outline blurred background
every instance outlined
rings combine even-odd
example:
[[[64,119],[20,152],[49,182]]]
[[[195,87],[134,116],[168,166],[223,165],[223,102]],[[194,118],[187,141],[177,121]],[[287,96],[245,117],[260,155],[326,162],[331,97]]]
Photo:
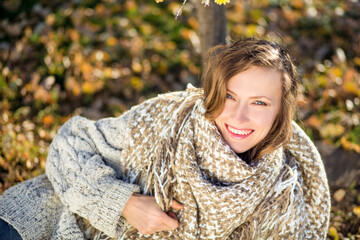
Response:
[[[204,19],[197,11],[198,6],[190,1],[185,4],[177,19],[175,17],[182,5],[182,1],[167,1],[159,3],[149,0],[67,0],[3,0],[0,4],[0,194],[13,185],[43,173],[49,144],[61,125],[72,116],[78,114],[94,119],[110,116],[118,116],[135,104],[165,92],[185,89],[188,82],[199,87],[202,68],[202,31],[219,22],[221,18]],[[328,239],[360,239],[360,73],[360,3],[356,0],[337,1],[333,0],[262,0],[242,1],[238,0],[222,7],[225,14],[225,33],[227,42],[254,36],[263,37],[286,45],[292,54],[302,76],[302,95],[299,99],[298,121],[317,145],[323,157],[328,174],[332,198],[332,210]]]

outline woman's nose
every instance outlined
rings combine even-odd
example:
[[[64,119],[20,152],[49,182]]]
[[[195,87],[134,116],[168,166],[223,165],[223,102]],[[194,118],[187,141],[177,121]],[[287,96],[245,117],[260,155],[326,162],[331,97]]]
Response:
[[[234,112],[234,117],[236,121],[240,123],[247,122],[249,119],[248,114],[249,116],[248,108],[246,104],[239,104],[236,108]]]

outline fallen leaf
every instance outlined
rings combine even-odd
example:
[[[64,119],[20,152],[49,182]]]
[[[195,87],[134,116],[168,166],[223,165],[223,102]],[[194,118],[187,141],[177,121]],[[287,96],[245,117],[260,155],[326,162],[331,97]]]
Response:
[[[333,226],[331,226],[328,231],[328,234],[334,238],[334,240],[339,240],[338,232],[336,228]]]
[[[337,137],[344,133],[345,129],[341,124],[338,124],[330,123],[328,124],[327,124],[320,129],[321,136],[325,138],[328,138]]]
[[[118,42],[116,38],[114,37],[110,37],[106,40],[106,44],[109,46],[113,46],[117,45]]]
[[[347,150],[354,151],[358,153],[360,153],[360,146],[357,144],[347,140],[345,136],[343,136],[340,141],[343,148]]]
[[[334,198],[337,202],[341,202],[345,196],[346,195],[346,191],[344,189],[340,189],[336,191],[333,196]]]
[[[314,115],[311,115],[306,121],[307,124],[312,127],[317,128],[319,129],[321,126],[321,121],[318,116]]]
[[[355,215],[359,218],[360,218],[360,206],[355,206],[357,207],[354,207],[353,211]]]
[[[45,116],[44,116],[42,120],[45,125],[49,125],[53,124],[54,120],[54,117],[51,115],[47,115]]]

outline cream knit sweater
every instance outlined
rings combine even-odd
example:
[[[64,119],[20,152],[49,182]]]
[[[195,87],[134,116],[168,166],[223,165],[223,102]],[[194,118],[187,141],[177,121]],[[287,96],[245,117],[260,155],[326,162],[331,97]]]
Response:
[[[131,194],[139,191],[139,187],[119,180],[118,170],[124,139],[124,130],[127,114],[120,117],[103,119],[96,122],[82,117],[74,117],[62,126],[52,143],[49,150],[46,166],[46,174],[17,185],[7,190],[0,198],[0,217],[11,224],[20,234],[23,239],[84,239],[84,235],[78,227],[76,216],[81,216],[89,220],[92,225],[109,236],[116,237],[130,226],[121,215],[122,210]]]

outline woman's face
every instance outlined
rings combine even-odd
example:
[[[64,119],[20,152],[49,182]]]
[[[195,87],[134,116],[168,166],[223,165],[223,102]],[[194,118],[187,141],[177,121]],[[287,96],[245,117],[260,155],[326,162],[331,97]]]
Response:
[[[227,84],[227,95],[223,111],[215,120],[216,125],[224,139],[233,151],[237,153],[242,153],[248,150],[264,139],[269,132],[280,109],[282,93],[282,88],[281,75],[279,71],[256,66],[252,66],[247,70],[237,74],[230,79]]]

